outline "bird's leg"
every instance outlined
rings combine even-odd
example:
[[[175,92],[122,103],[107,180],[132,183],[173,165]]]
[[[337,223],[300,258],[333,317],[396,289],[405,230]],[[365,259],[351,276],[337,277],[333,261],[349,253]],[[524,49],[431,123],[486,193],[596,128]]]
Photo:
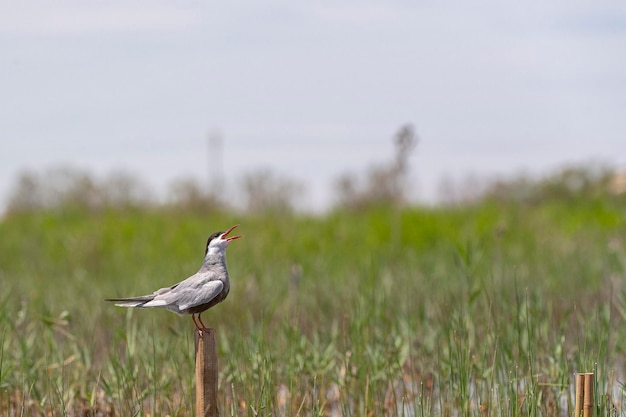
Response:
[[[204,324],[201,319],[201,313],[198,314],[198,319],[202,326],[203,330],[206,330],[207,328]]]
[[[196,323],[195,313],[192,313],[192,319],[196,328],[200,333],[202,330],[199,326],[197,322]]]

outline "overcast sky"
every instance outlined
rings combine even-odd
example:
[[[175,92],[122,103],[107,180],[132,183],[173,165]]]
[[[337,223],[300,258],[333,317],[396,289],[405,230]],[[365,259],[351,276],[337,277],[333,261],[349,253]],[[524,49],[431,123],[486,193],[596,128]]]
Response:
[[[331,2],[251,1],[19,0],[0,0],[0,201],[6,198],[19,172],[69,164],[103,176],[119,168],[139,175],[161,193],[173,179],[191,176],[205,182],[211,172],[207,139],[215,131],[223,138],[223,169],[232,180],[263,166],[308,185],[308,204],[317,208],[328,204],[333,181],[343,171],[362,172],[370,164],[392,158],[391,138],[403,124],[412,123],[421,141],[411,159],[415,196],[428,201],[436,197],[437,184],[445,177],[460,181],[468,175],[490,176],[548,172],[565,164],[599,161],[626,169],[626,3],[622,1],[529,0],[521,2],[481,1],[335,1]]]

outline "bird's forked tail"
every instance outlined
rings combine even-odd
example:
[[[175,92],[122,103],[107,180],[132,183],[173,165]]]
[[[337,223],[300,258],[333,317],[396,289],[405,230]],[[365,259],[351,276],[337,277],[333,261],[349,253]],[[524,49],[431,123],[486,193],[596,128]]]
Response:
[[[123,307],[137,307],[141,308],[147,303],[153,300],[155,296],[139,296],[141,297],[119,298],[111,298],[105,299],[105,301],[114,302],[116,306]]]

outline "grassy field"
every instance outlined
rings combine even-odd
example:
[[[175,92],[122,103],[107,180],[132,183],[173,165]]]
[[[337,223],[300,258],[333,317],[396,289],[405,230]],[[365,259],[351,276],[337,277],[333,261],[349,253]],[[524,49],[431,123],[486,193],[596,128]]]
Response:
[[[139,295],[176,282],[195,272],[201,263],[207,234],[239,222],[244,239],[233,242],[227,253],[232,286],[228,300],[202,315],[206,324],[217,329],[220,370],[220,412],[226,416],[566,416],[571,410],[574,372],[596,372],[596,415],[623,415],[626,347],[626,207],[607,200],[582,200],[577,202],[514,206],[485,203],[473,207],[393,210],[375,209],[360,213],[336,212],[321,217],[206,214],[170,210],[112,211],[97,214],[71,211],[10,215],[0,225],[0,416],[194,416],[193,327],[191,319],[164,311],[120,309],[102,300],[107,297]]]

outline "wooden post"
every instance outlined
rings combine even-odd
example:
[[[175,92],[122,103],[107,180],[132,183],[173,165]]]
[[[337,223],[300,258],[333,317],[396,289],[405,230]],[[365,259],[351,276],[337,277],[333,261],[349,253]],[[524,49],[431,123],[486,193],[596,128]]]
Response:
[[[584,376],[584,389],[583,412],[583,417],[593,417],[594,395],[594,373],[586,373]]]
[[[574,413],[574,417],[593,417],[594,395],[594,373],[580,373],[576,375],[575,407]]]
[[[575,374],[576,378],[575,395],[575,402],[574,417],[582,417],[581,414],[584,396],[584,374],[577,373]]]
[[[219,417],[217,405],[218,371],[215,329],[204,329],[201,331],[194,329],[195,337],[195,363],[196,393],[196,417]]]

